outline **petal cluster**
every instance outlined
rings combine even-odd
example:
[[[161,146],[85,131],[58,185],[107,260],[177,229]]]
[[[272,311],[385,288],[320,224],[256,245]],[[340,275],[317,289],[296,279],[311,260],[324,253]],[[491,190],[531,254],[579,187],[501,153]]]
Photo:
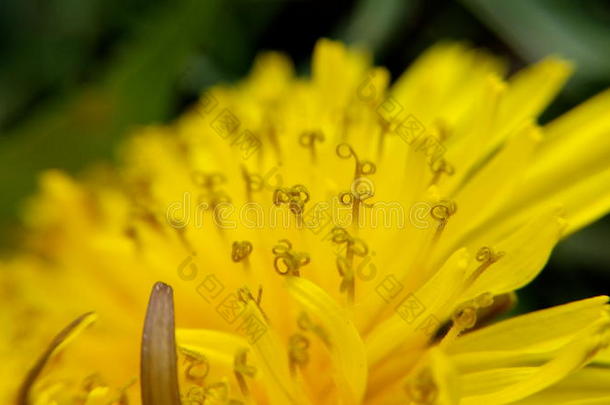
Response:
[[[0,377],[0,399],[8,401],[18,393],[18,404],[121,404],[125,403],[262,404],[470,404],[605,403],[610,400],[608,365],[609,318],[607,297],[592,298],[493,323],[516,301],[514,291],[529,283],[543,267],[557,241],[605,214],[610,207],[610,115],[610,92],[604,92],[542,127],[536,120],[570,75],[569,63],[550,57],[507,78],[505,64],[492,56],[461,44],[440,44],[427,51],[391,85],[388,70],[372,66],[370,54],[322,39],[314,51],[310,77],[297,77],[289,60],[276,53],[261,55],[248,78],[233,86],[217,86],[203,93],[197,104],[171,125],[141,128],[123,145],[117,167],[95,167],[79,181],[55,170],[43,174],[40,193],[31,203],[24,220],[30,228],[23,251],[1,264],[0,291],[4,329],[0,339],[7,351]],[[93,310],[100,321],[85,331],[93,314],[69,323],[80,313]]]

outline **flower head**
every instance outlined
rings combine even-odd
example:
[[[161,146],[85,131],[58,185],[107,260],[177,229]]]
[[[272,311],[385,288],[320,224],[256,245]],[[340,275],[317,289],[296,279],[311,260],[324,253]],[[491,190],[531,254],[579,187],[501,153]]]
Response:
[[[568,77],[570,65],[551,57],[505,80],[505,66],[494,57],[459,44],[441,44],[428,51],[391,86],[387,70],[371,67],[369,55],[323,39],[314,50],[311,78],[295,78],[290,62],[278,53],[259,57],[249,78],[235,86],[218,86],[203,94],[197,106],[171,125],[143,128],[124,146],[120,167],[98,169],[80,182],[54,170],[43,175],[42,192],[28,212],[28,249],[6,262],[2,273],[3,321],[2,346],[11,350],[4,357],[2,396],[8,398],[17,391],[19,404],[122,404],[141,400],[144,405],[188,403],[205,404],[498,404],[567,403],[573,400],[607,401],[607,372],[585,364],[608,364],[607,346],[610,321],[606,297],[593,298],[490,324],[514,302],[514,291],[531,281],[541,270],[558,240],[603,215],[610,206],[608,155],[610,119],[602,112],[610,106],[610,93],[605,92],[541,128],[535,120]]]

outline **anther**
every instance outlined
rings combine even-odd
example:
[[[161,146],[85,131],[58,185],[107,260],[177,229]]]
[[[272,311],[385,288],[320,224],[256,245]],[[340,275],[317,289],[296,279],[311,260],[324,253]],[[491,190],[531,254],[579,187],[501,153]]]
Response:
[[[205,387],[203,392],[204,402],[202,403],[208,403],[208,399],[211,403],[227,403],[229,395],[229,390],[228,383],[222,381],[215,383],[211,384]]]
[[[436,237],[438,237],[445,227],[450,217],[454,215],[457,210],[457,205],[452,201],[446,200],[442,200],[431,208],[430,213],[431,216],[438,221],[436,232]]]
[[[255,367],[247,364],[247,359],[248,349],[240,349],[236,354],[234,358],[234,373],[239,386],[241,391],[244,396],[247,396],[249,392],[245,377],[253,378],[257,371]]]
[[[199,386],[194,385],[189,387],[184,398],[186,403],[195,404],[203,404],[205,400],[204,388]]]
[[[252,192],[259,192],[263,190],[264,184],[264,180],[262,176],[255,174],[249,173],[245,166],[242,165],[241,169],[243,178],[246,186],[246,196],[248,201],[252,200]]]
[[[453,325],[461,332],[468,329],[472,328],[476,324],[477,316],[477,306],[470,304],[468,304],[456,311],[452,317]]]
[[[361,161],[352,147],[346,143],[341,143],[336,148],[336,152],[337,156],[343,159],[348,159],[353,157],[355,161],[355,166],[354,177],[350,191],[339,193],[339,202],[347,206],[352,205],[352,223],[359,223],[359,207],[366,200],[370,198],[374,195],[374,189],[371,181],[364,177],[376,173],[376,166],[373,162],[367,161]]]
[[[430,161],[430,168],[434,176],[433,180],[431,182],[432,184],[436,184],[441,174],[445,173],[446,175],[451,176],[455,173],[454,167],[443,158],[438,159]]]
[[[83,380],[81,385],[83,390],[88,393],[92,391],[94,389],[98,387],[102,387],[107,385],[104,381],[102,377],[97,373],[95,373],[88,376]]]
[[[438,397],[439,391],[429,368],[425,368],[417,373],[415,377],[409,380],[405,386],[405,390],[410,400],[414,403],[420,405],[431,405],[435,403]]]
[[[354,178],[360,177],[364,175],[373,175],[376,171],[376,166],[373,162],[367,161],[360,161],[356,153],[353,148],[349,144],[345,143],[340,143],[336,148],[336,152],[337,156],[343,159],[349,159],[353,157],[355,161],[355,174]]]
[[[464,286],[469,287],[475,280],[479,278],[482,273],[490,266],[495,263],[502,258],[506,254],[503,252],[495,252],[491,247],[484,246],[479,249],[476,255],[476,260],[481,263],[473,272],[468,278]]]
[[[331,231],[331,239],[333,243],[340,244],[346,244],[347,251],[357,256],[362,257],[366,256],[368,253],[368,247],[365,242],[361,239],[356,237],[352,237],[348,231],[344,228],[338,227],[334,227]]]
[[[488,292],[486,292],[474,298],[474,302],[478,309],[479,308],[483,308],[488,307],[494,304],[494,298],[492,294]]]
[[[304,147],[310,149],[311,156],[312,162],[316,162],[316,153],[315,142],[322,142],[325,140],[324,136],[321,132],[313,131],[305,132],[300,135],[299,140],[299,144]]]
[[[199,385],[202,385],[205,379],[209,373],[209,364],[206,358],[201,359],[203,360],[198,360],[194,361],[188,365],[185,373],[187,379]]]
[[[274,260],[274,268],[278,274],[283,275],[300,276],[300,268],[306,265],[310,262],[310,256],[306,253],[292,251],[292,245],[289,241],[284,239],[279,241],[279,243],[273,247],[272,252],[276,256]]]
[[[232,250],[231,257],[234,262],[239,262],[244,260],[248,258],[248,256],[252,253],[253,247],[252,243],[248,241],[234,241],[232,245]]]
[[[505,253],[503,252],[494,252],[492,248],[485,246],[480,248],[476,256],[476,260],[483,263],[493,264],[503,257]]]
[[[347,292],[349,302],[353,302],[355,295],[355,283],[354,260],[354,256],[365,257],[368,253],[368,247],[365,242],[358,238],[352,237],[346,229],[339,227],[334,227],[331,232],[331,239],[333,243],[340,245],[345,244],[345,256],[337,255],[337,268],[342,280],[340,287],[340,292]]]
[[[227,181],[225,176],[221,173],[215,173],[207,174],[196,170],[192,175],[193,182],[203,190],[198,199],[199,204],[207,204],[209,209],[214,210],[219,204],[226,203],[230,203],[232,199],[223,191],[218,188]]]
[[[254,302],[257,307],[265,319],[266,321],[270,321],[265,312],[262,308],[262,298],[263,290],[262,285],[260,285],[258,291],[256,299],[250,291],[248,287],[242,287],[237,290],[238,298],[245,306],[250,301]]]
[[[489,293],[484,293],[471,300],[465,302],[456,309],[452,316],[452,324],[450,329],[441,342],[442,345],[446,345],[452,341],[465,331],[476,326],[478,321],[479,309],[487,307],[493,304],[493,296]]]
[[[193,247],[189,241],[186,236],[186,225],[184,222],[175,220],[171,222],[171,224],[175,230],[179,240],[186,250],[192,252],[194,251]]]
[[[296,185],[289,188],[279,188],[274,191],[273,198],[273,202],[275,206],[287,205],[292,213],[299,218],[303,215],[305,204],[309,201],[310,197],[309,193],[306,187],[302,185]]]
[[[297,333],[291,336],[289,340],[289,353],[290,369],[293,375],[296,373],[297,367],[304,367],[308,363],[309,359],[309,355],[308,351],[310,344],[309,339],[301,334]]]
[[[297,319],[297,324],[300,329],[305,332],[309,331],[317,335],[324,343],[327,347],[331,346],[329,337],[327,333],[322,326],[313,322],[305,312],[302,312]]]
[[[451,135],[452,131],[449,125],[445,120],[441,119],[437,119],[434,124],[438,132],[438,140],[439,142],[443,142],[447,140]]]
[[[204,382],[210,371],[210,365],[208,359],[203,355],[197,352],[181,347],[178,349],[184,357],[184,361],[187,366],[185,372],[186,379],[199,386],[203,386]]]
[[[479,311],[478,316],[477,327],[485,325],[496,319],[500,315],[505,313],[514,308],[516,301],[516,294],[513,292],[494,296],[489,293],[485,293],[475,299],[479,307],[484,309]]]

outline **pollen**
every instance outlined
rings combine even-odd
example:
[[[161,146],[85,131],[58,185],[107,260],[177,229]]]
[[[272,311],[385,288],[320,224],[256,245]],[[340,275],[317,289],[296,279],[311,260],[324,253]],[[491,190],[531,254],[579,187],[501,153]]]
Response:
[[[287,205],[292,213],[299,218],[303,214],[305,205],[310,199],[309,193],[306,187],[302,185],[296,185],[289,188],[280,188],[276,189],[273,195],[273,202],[275,206]]]
[[[234,262],[239,262],[243,261],[248,258],[248,256],[252,253],[253,247],[252,243],[248,241],[235,241],[232,245],[232,250],[231,257]]]
[[[309,254],[302,252],[297,252],[293,250],[290,241],[284,239],[279,241],[279,243],[274,246],[272,250],[273,254],[276,256],[273,263],[275,269],[278,274],[283,275],[300,276],[300,268],[310,263],[310,258]]]

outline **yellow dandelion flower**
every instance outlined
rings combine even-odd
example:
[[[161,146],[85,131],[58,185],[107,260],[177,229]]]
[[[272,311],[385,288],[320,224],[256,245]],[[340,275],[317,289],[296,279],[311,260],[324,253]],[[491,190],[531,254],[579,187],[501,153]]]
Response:
[[[24,250],[2,264],[1,402],[23,404],[329,404],[610,404],[609,315],[606,297],[595,297],[494,323],[490,322],[514,303],[514,291],[531,281],[544,265],[557,241],[603,215],[610,207],[610,115],[610,92],[604,92],[541,128],[535,121],[570,74],[570,64],[551,57],[505,80],[504,64],[490,55],[460,44],[441,44],[428,51],[391,86],[388,71],[372,66],[367,54],[324,39],[315,47],[311,78],[296,78],[289,61],[274,52],[260,57],[248,79],[234,86],[218,86],[203,94],[197,106],[172,125],[143,128],[125,145],[118,168],[98,168],[79,182],[56,170],[45,173],[41,182],[42,191],[27,210],[26,221],[30,227]]]

